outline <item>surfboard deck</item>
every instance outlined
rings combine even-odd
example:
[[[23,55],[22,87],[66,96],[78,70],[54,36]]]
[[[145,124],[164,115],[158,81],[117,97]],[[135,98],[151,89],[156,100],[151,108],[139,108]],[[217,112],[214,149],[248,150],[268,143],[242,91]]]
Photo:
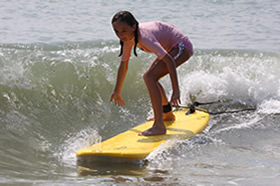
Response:
[[[164,122],[168,132],[164,135],[150,136],[138,136],[138,134],[144,131],[149,128],[153,125],[153,121],[146,122],[131,129],[117,135],[100,143],[95,144],[87,148],[81,149],[76,152],[77,160],[80,161],[97,161],[101,159],[113,159],[117,161],[122,159],[131,160],[140,160],[145,158],[152,152],[161,144],[171,139],[186,139],[191,137],[203,131],[207,125],[210,117],[208,113],[201,111],[197,110],[193,113],[189,115],[185,115],[188,109],[183,110],[175,111],[176,121],[166,121]]]

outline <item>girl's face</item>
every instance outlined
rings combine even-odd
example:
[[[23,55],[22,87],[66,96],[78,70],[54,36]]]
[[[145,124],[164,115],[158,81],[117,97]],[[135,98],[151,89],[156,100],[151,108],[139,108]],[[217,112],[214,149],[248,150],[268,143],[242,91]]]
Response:
[[[136,24],[135,24],[132,26],[128,25],[126,22],[122,22],[118,20],[114,22],[113,25],[114,30],[118,38],[124,42],[130,40],[134,39],[134,33],[136,28]]]

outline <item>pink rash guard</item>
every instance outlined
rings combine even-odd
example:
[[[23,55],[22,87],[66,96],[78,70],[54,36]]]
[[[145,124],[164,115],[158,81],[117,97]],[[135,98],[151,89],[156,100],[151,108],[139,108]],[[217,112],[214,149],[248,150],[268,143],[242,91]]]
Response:
[[[184,43],[188,43],[188,46],[184,46],[193,53],[192,48],[192,46],[186,35],[185,35],[175,27],[172,25],[165,23],[157,21],[153,21],[155,22],[148,22],[139,24],[139,31],[138,42],[137,47],[147,52],[156,54],[159,60],[161,59],[177,45],[182,41],[184,41]],[[124,42],[123,49],[123,53],[121,57],[121,61],[128,61],[131,55],[131,51],[134,45],[134,39],[131,40],[127,41]]]

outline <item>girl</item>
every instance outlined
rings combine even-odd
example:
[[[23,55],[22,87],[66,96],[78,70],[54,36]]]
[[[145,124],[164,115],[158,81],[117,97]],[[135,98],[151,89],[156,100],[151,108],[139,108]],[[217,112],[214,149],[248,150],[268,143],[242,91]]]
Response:
[[[176,69],[179,66],[189,59],[193,54],[193,50],[192,45],[187,36],[185,35],[173,26],[165,23],[156,21],[138,24],[138,22],[130,12],[126,11],[120,11],[113,16],[112,21],[112,25],[115,32],[120,41],[121,49],[120,53],[121,59],[117,77],[116,85],[110,100],[112,102],[114,99],[115,104],[119,106],[124,106],[125,104],[120,94],[122,87],[128,68],[128,64],[132,47],[134,47],[134,55],[137,56],[136,47],[137,47],[147,52],[156,54],[157,57],[149,68],[145,73],[143,77],[149,92],[154,113],[154,123],[152,127],[141,133],[138,135],[149,136],[166,134],[166,128],[163,121],[171,120],[171,121],[175,120],[175,116],[172,111],[172,107],[177,107],[180,103],[180,93]],[[159,81],[166,74],[170,75],[173,91],[170,102],[168,102],[165,92]]]

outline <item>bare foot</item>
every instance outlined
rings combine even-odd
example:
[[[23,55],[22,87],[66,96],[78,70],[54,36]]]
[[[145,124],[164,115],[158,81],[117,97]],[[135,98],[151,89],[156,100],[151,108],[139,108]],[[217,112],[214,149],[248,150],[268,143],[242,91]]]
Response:
[[[149,136],[162,135],[166,134],[166,128],[164,127],[165,128],[159,127],[154,125],[152,128],[148,129],[143,132],[138,134],[140,136]]]
[[[175,121],[176,119],[175,114],[174,116],[173,112],[169,112],[167,113],[163,113],[163,120],[166,121]],[[147,121],[153,121],[154,119],[154,117],[149,117],[148,116]]]

